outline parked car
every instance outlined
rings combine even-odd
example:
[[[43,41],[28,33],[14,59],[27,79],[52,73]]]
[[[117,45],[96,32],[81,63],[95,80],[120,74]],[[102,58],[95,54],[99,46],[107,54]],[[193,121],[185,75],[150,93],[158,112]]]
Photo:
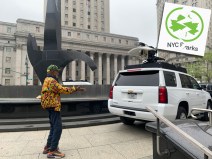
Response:
[[[148,111],[147,112],[146,106],[150,106],[159,113],[168,119],[172,121],[176,119],[186,119],[190,114],[192,108],[212,108],[212,103],[210,94],[201,88],[200,86],[194,78],[188,74],[184,68],[175,66],[164,62],[157,62],[155,63],[147,63],[136,65],[130,65],[124,68],[125,70],[120,71],[115,78],[110,89],[110,93],[109,97],[108,104],[109,111],[113,114],[120,116],[121,121],[125,124],[131,125],[136,120],[151,121],[155,121],[155,117]],[[204,114],[204,118],[208,118],[208,114]]]
[[[212,98],[212,84],[210,83],[206,84],[208,83],[204,84],[206,83],[200,83],[201,88],[208,92],[208,94],[209,92]]]
[[[64,80],[63,85],[69,86],[72,85],[70,86],[75,85],[75,86],[78,85],[93,85],[89,82],[83,81],[65,81]]]

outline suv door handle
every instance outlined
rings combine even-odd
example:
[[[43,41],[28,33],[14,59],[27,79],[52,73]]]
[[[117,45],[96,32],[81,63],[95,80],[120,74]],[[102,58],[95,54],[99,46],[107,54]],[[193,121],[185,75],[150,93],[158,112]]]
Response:
[[[187,92],[186,91],[186,95],[189,95],[191,93]]]

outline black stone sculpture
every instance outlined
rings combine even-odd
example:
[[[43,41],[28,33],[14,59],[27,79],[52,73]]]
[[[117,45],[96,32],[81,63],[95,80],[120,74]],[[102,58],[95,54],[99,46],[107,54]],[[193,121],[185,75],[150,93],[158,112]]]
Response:
[[[47,74],[46,69],[47,71],[47,67],[51,64],[54,64],[60,67],[61,71],[60,72],[59,80],[61,80],[63,68],[72,61],[76,60],[80,60],[85,61],[85,62],[91,69],[93,71],[97,68],[96,65],[92,59],[84,53],[72,50],[70,51],[61,50],[61,20],[60,11],[61,13],[60,6],[60,0],[48,0],[47,5],[47,6],[44,35],[44,47],[43,51],[39,51],[37,45],[35,37],[34,36],[33,38],[31,34],[28,35],[27,48],[28,56],[31,63],[38,77],[43,84],[43,82]]]

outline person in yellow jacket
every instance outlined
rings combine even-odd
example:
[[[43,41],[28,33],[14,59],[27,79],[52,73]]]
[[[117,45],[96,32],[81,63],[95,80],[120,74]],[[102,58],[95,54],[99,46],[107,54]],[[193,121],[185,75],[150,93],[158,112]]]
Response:
[[[42,88],[41,95],[41,105],[43,109],[47,110],[49,115],[50,129],[49,135],[48,137],[46,146],[44,147],[43,154],[47,154],[47,158],[52,158],[59,157],[63,158],[66,155],[62,153],[58,150],[58,146],[62,131],[62,123],[60,111],[61,111],[61,101],[60,94],[71,94],[77,91],[85,91],[85,88],[75,87],[74,86],[70,88],[68,87],[64,87],[58,82],[59,70],[58,66],[54,65],[50,65],[47,69],[47,76],[44,81]]]

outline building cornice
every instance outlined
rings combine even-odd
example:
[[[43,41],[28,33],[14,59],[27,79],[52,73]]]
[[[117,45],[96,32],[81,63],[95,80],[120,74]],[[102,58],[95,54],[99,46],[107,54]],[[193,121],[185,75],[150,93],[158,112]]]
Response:
[[[130,40],[139,41],[139,39],[135,37],[128,36],[115,34],[103,32],[99,32],[90,30],[77,28],[73,27],[69,27],[63,26],[60,28],[63,30],[71,31],[80,32],[88,34],[93,34],[101,36],[105,36],[113,38],[118,38]],[[36,25],[39,25],[43,27],[46,25],[42,22],[34,21],[22,19],[19,19],[18,18],[17,23],[24,23]]]
[[[16,23],[4,22],[0,21],[0,25],[5,25],[13,27],[16,27]]]
[[[8,34],[4,34],[0,33],[1,40],[2,39],[11,40],[15,40],[15,39],[14,35]]]
[[[17,21],[15,22],[20,23],[24,23],[36,25],[45,26],[44,22],[35,21],[23,19],[17,19]]]
[[[66,44],[71,45],[69,44],[85,45],[95,47],[100,47],[107,48],[116,49],[129,50],[135,47],[135,46],[118,45],[100,42],[96,41],[97,42],[93,41],[89,41],[83,40],[74,39],[62,38],[62,43],[64,44]],[[28,33],[24,32],[16,32],[15,35],[18,39],[18,36],[26,38],[28,37]],[[43,40],[43,36],[34,34],[31,34],[37,38],[35,39],[42,40]]]

